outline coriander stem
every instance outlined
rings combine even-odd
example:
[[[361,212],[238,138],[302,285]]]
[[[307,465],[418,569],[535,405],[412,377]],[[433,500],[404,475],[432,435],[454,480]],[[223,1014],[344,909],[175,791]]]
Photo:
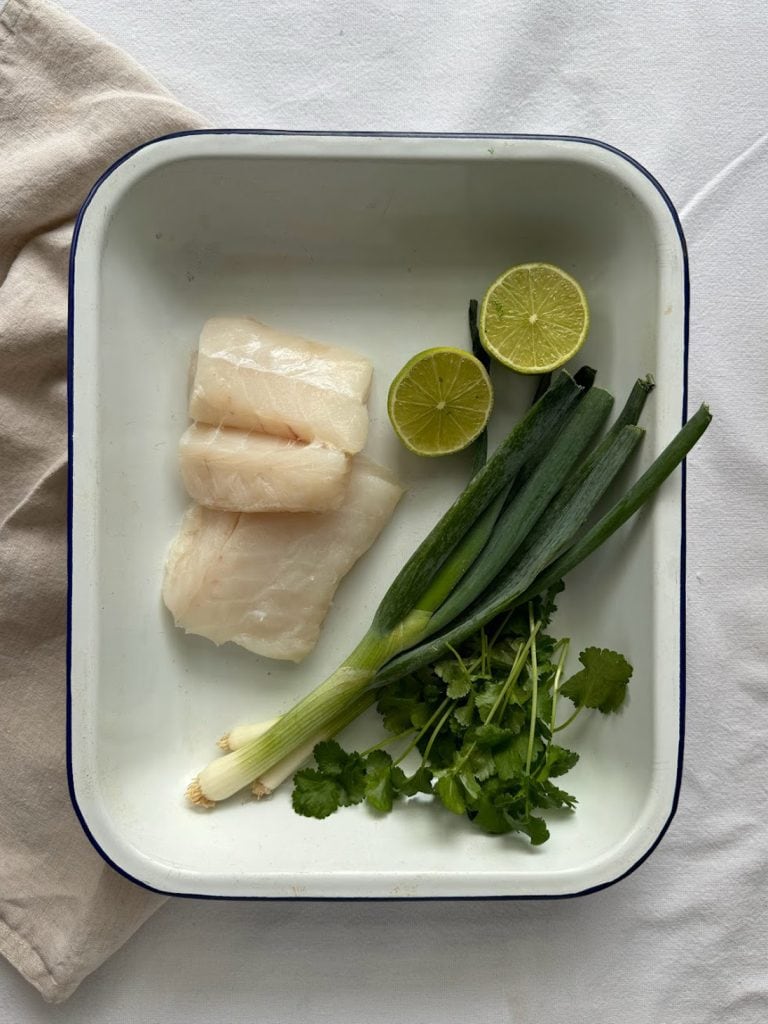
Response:
[[[518,653],[507,678],[486,719],[485,724],[491,722],[494,717],[496,712],[509,691],[513,683],[517,681],[526,661],[541,623],[537,623],[533,632],[529,637],[524,646]]]
[[[531,701],[531,719],[526,760],[526,766],[525,773],[529,777],[532,759],[538,708],[538,673],[536,644],[534,642],[530,648],[531,660],[532,690]],[[529,612],[529,619],[530,639],[534,639],[536,632],[534,628],[533,605],[529,602],[528,608]]]
[[[553,733],[562,731],[573,722],[583,709],[583,705],[574,711],[569,717],[566,721],[557,726],[553,729]]]
[[[393,743],[406,737],[417,731],[415,726],[396,735],[391,735],[386,737],[377,743],[372,745],[361,752],[361,756],[364,757],[376,750],[382,749],[391,743]]]
[[[453,707],[452,706],[447,709],[432,733],[422,757],[422,765],[426,764],[433,745],[437,737],[448,718],[453,711]]]
[[[417,745],[419,741],[425,734],[434,722],[443,711],[449,703],[455,703],[446,697],[441,703],[436,710],[418,733],[414,739],[403,752],[395,763],[399,765]]]
[[[569,644],[569,640],[566,639],[559,642],[562,647],[556,670],[553,687],[553,691],[552,708],[550,724],[550,733],[553,734],[556,730],[555,723],[560,681],[564,668],[565,661],[567,656]]]
[[[452,645],[448,644],[447,646],[449,651],[453,654],[464,673],[468,681],[471,682],[470,674],[465,662],[458,652]]]
[[[508,694],[512,684],[516,682],[523,668],[535,636],[539,628],[540,622],[536,627],[534,634],[529,637],[524,646],[518,653],[509,674],[486,719],[484,724],[490,723],[502,701]],[[467,749],[456,766],[457,772],[462,768],[473,752],[476,746],[473,741]]]
[[[490,647],[494,647],[500,635],[507,625],[514,611],[514,609],[506,613],[503,618],[490,643]]]
[[[487,634],[483,626],[479,629],[480,643],[480,654],[471,664],[468,670],[469,675],[478,668],[480,669],[480,674],[486,676],[489,674],[490,662],[488,657],[490,649],[488,642]]]

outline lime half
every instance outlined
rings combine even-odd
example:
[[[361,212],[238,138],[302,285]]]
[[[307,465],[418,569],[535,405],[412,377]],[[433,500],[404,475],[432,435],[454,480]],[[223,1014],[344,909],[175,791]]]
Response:
[[[529,374],[545,373],[560,367],[577,353],[583,344],[589,327],[589,310],[583,290],[572,277],[557,267],[542,263],[531,263],[510,268],[490,286],[481,304],[478,326],[482,343],[488,352],[503,364],[520,373]]]
[[[394,430],[407,448],[414,453],[427,456],[439,456],[462,450],[477,438],[487,423],[493,404],[493,393],[488,373],[476,357],[462,349],[439,347],[423,351],[412,358],[394,378],[388,393],[388,414]]]

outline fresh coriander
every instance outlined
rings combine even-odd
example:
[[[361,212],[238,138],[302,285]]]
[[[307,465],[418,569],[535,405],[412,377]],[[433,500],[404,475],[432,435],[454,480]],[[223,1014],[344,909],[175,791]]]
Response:
[[[297,772],[293,797],[294,808],[304,816],[322,818],[342,807],[365,800],[376,813],[391,813],[396,803],[412,797],[429,798],[490,835],[518,834],[537,846],[547,841],[550,833],[542,813],[555,808],[573,812],[578,799],[554,783],[579,762],[579,754],[551,740],[572,720],[556,726],[558,699],[569,698],[576,706],[576,715],[585,707],[609,714],[623,706],[632,669],[622,654],[590,646],[580,654],[582,669],[562,684],[569,640],[556,640],[546,632],[555,607],[556,588],[529,602],[528,607],[503,616],[450,650],[450,655],[377,692],[377,708],[389,737],[362,754],[344,752],[337,743],[320,743],[315,752],[316,767]],[[411,737],[396,761],[381,746]],[[418,768],[408,777],[402,763],[416,752],[421,756]]]

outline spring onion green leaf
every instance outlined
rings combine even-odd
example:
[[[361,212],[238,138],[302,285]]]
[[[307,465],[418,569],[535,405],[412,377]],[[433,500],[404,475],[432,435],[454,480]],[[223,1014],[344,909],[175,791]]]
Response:
[[[469,301],[468,320],[472,351],[473,355],[479,360],[490,375],[491,369],[491,361],[490,356],[480,341],[478,325],[478,301],[473,299]],[[473,458],[471,477],[475,476],[486,463],[488,442],[488,432],[486,427],[472,444]]]
[[[501,567],[508,562],[567,479],[586,448],[609,414],[613,401],[612,396],[600,389],[592,388],[569,415],[548,453],[532,473],[523,487],[505,507],[493,529],[493,542],[486,545],[480,556],[455,580],[450,595],[432,616],[428,631],[433,634],[455,618],[479,596],[498,574]],[[421,601],[416,607],[424,607]]]
[[[702,405],[638,480],[627,492],[595,525],[542,574],[522,596],[520,601],[526,601],[534,594],[547,589],[555,582],[563,578],[602,544],[641,508],[684,459],[708,428],[712,418],[708,406]]]

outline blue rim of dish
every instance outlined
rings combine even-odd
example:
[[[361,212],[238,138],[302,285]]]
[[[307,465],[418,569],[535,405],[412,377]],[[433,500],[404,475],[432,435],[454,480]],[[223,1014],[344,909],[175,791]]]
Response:
[[[100,856],[119,874],[144,889],[163,895],[193,899],[287,902],[380,902],[561,900],[586,896],[613,886],[635,872],[653,853],[665,835],[677,811],[682,779],[685,733],[686,688],[686,517],[687,474],[686,459],[681,465],[680,609],[679,614],[680,636],[679,736],[674,793],[670,812],[653,843],[632,865],[615,878],[571,893],[506,895],[394,897],[388,896],[240,896],[211,893],[188,893],[159,889],[130,874],[109,856],[92,833],[77,801],[72,763],[71,617],[72,605],[73,450],[74,286],[77,244],[84,215],[101,186],[122,164],[147,147],[173,139],[191,136],[219,136],[224,135],[339,138],[528,140],[577,143],[596,147],[616,155],[640,172],[658,192],[671,215],[681,246],[683,278],[683,366],[682,425],[688,418],[688,382],[690,287],[687,244],[678,213],[671,199],[656,178],[637,160],[609,143],[583,136],[513,133],[279,130],[275,129],[203,129],[170,133],[148,141],[127,152],[110,166],[94,183],[78,213],[74,226],[69,261],[67,368],[68,402],[67,611],[66,662],[67,691],[66,700],[66,756],[69,794],[76,815],[87,837]]]

